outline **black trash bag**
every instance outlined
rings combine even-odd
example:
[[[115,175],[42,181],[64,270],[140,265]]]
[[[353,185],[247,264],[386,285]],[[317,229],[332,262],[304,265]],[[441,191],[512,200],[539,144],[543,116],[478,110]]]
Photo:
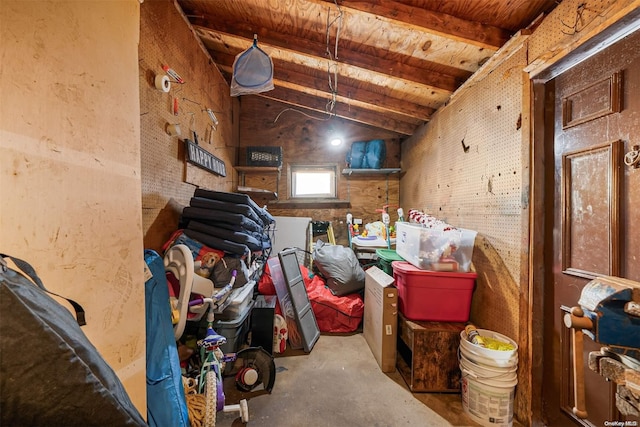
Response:
[[[33,282],[19,272],[9,268],[0,253],[0,355],[0,426],[148,426],[131,401],[119,379],[78,325],[84,325],[84,312],[78,304],[68,299],[76,311],[77,321],[70,312],[51,297],[31,266],[25,262],[12,257],[14,262]]]
[[[339,245],[331,245],[318,239],[313,252],[314,264],[325,279],[328,287],[334,295],[339,296],[355,293],[363,289],[365,285],[365,273],[352,249]]]

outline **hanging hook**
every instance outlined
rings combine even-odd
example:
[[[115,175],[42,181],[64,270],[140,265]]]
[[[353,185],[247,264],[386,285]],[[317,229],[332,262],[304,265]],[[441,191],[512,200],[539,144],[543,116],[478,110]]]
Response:
[[[189,124],[189,128],[191,131],[195,131],[195,113],[191,111],[186,112],[186,114],[191,114],[191,118]]]
[[[640,145],[634,145],[631,151],[627,152],[624,157],[624,161],[625,165],[636,168],[640,167]]]

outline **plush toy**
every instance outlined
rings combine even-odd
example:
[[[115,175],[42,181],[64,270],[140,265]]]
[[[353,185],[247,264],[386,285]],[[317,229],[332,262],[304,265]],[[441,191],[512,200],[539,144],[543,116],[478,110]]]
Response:
[[[221,258],[217,253],[213,252],[205,252],[199,260],[195,261],[194,265],[196,274],[209,279],[215,265]]]

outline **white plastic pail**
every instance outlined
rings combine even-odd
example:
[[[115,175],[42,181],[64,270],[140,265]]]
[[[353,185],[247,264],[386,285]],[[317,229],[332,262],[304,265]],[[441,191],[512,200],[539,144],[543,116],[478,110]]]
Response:
[[[488,364],[504,364],[515,357],[516,359],[518,346],[516,342],[506,336],[493,331],[482,329],[476,329],[480,335],[499,340],[503,342],[511,344],[513,346],[513,350],[496,350],[485,348],[468,341],[466,332],[463,330],[460,334],[460,347],[468,353],[490,360]]]
[[[467,347],[461,345],[459,349],[462,357],[479,365],[496,367],[501,368],[510,368],[517,367],[518,361],[518,357],[517,353],[512,353],[511,357],[498,359],[487,356],[481,353]]]
[[[513,423],[513,401],[517,379],[508,382],[474,378],[464,373],[462,375],[462,404],[465,411],[472,419],[483,426],[492,427],[512,427]]]
[[[502,352],[486,349],[466,341],[466,334],[462,331],[459,352],[460,368],[462,372],[462,403],[464,411],[476,422],[487,427],[511,427],[513,423],[513,402],[517,380],[517,346],[514,341],[504,336],[491,331],[479,330],[483,334],[515,344],[516,350]]]
[[[495,367],[475,363],[465,358],[461,357],[459,361],[461,371],[476,379],[481,379],[504,381],[509,382],[517,378],[517,366],[501,368],[503,367]]]

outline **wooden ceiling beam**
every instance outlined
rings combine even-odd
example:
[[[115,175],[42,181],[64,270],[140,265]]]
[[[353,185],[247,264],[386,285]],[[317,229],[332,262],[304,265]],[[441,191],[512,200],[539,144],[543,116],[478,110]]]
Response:
[[[333,111],[333,115],[348,120],[371,126],[388,130],[403,135],[412,135],[419,124],[403,121],[390,115],[383,115],[363,108],[341,104],[337,104]],[[277,87],[273,90],[256,95],[290,105],[319,113],[318,118],[330,117],[326,110],[326,102],[328,101],[315,96],[283,87]]]
[[[348,8],[354,13],[360,12],[367,13],[393,21],[429,32],[443,35],[443,36],[485,48],[496,50],[509,40],[511,35],[509,31],[497,27],[466,20],[450,15],[411,6],[393,0],[339,0],[338,3],[341,8]],[[315,0],[320,2],[334,4],[334,0]]]
[[[512,38],[512,34],[544,10],[548,9],[555,0],[458,0],[447,2],[428,0],[243,0],[173,0],[225,77],[230,80],[233,61],[236,55],[250,47],[257,33],[259,47],[263,48],[274,62],[274,90],[259,95],[326,115],[327,101],[332,100],[332,114],[404,135],[412,134],[419,123],[431,119],[434,110],[446,105],[451,95]],[[344,20],[338,20],[338,8],[344,12]],[[336,83],[333,92],[328,85]]]
[[[345,78],[340,78],[337,87],[337,94],[341,99],[352,100],[356,100],[360,105],[361,103],[372,105],[371,109],[385,114],[390,113],[396,114],[423,121],[429,121],[436,109],[397,98],[368,90],[348,83]],[[294,70],[290,63],[288,67],[279,67],[280,71],[274,73],[274,79],[292,83],[299,86],[305,86],[311,84],[314,89],[321,91],[330,97],[331,95],[328,85],[327,78],[323,79],[312,77],[305,73],[301,73]]]
[[[428,61],[419,61],[415,58],[397,54],[398,59],[392,60],[384,59],[386,52],[375,47],[368,46],[367,50],[374,54],[365,54],[341,48],[336,62],[351,66],[386,75],[450,92],[454,92],[472,73],[463,70],[455,69],[455,75],[447,74],[433,70],[436,66]],[[260,33],[259,45],[266,46],[292,51],[292,47],[295,46],[295,52],[313,57],[319,57],[325,59],[326,44],[306,38],[299,38],[282,28],[276,30],[267,28],[259,28],[243,23],[220,22],[198,18],[192,18],[194,28],[202,32],[222,33],[232,37],[240,37],[245,39],[250,43],[253,39],[253,34]],[[448,67],[452,72],[454,67]],[[410,65],[419,63],[420,66]],[[437,67],[442,68],[441,64]]]
[[[360,103],[371,104],[373,109],[383,112],[387,111],[427,122],[436,110],[427,106],[418,104],[359,87],[363,82],[356,82],[349,78],[341,77],[339,79],[337,95],[345,99],[355,99]],[[288,63],[274,58],[274,83],[282,82],[323,92],[326,98],[330,98],[331,94],[326,76],[322,78],[316,76],[317,71],[301,65]],[[209,51],[212,57],[221,70],[232,77],[232,67],[235,56],[214,51]]]

